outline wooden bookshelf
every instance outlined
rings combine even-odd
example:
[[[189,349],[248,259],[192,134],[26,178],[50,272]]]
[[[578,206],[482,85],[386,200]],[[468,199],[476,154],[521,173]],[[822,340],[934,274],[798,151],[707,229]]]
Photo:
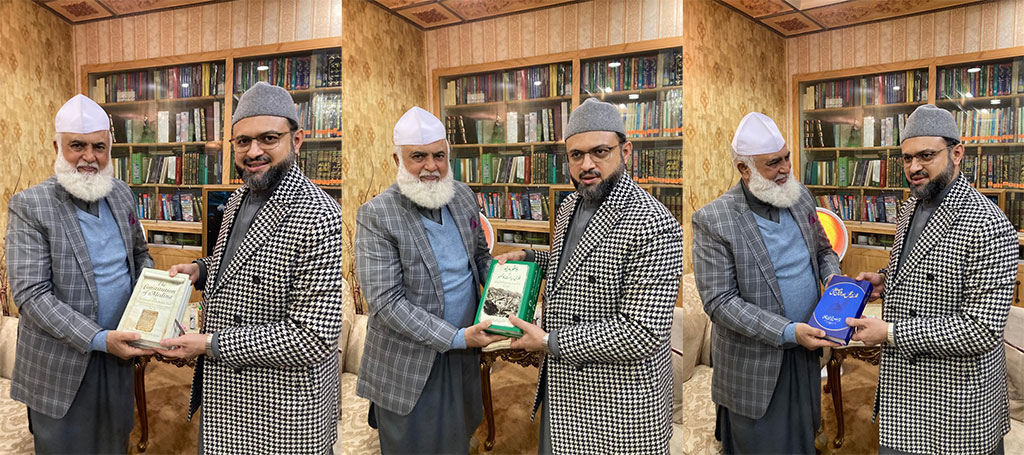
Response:
[[[809,163],[827,162],[842,157],[889,159],[900,154],[898,140],[888,143],[856,144],[850,147],[806,141],[805,120],[842,121],[863,124],[863,116],[885,117],[911,113],[919,104],[930,103],[951,111],[960,126],[965,153],[960,169],[977,189],[1001,208],[1019,231],[1018,242],[1021,247],[1017,281],[1014,293],[1014,305],[1024,306],[1020,298],[1024,276],[1024,170],[1024,121],[1024,50],[1024,46],[1006,49],[825,72],[795,75],[792,92],[794,101],[793,124],[794,154],[793,163],[799,163],[798,179],[806,182]],[[874,77],[880,75],[908,71],[927,71],[927,97],[886,104],[827,107],[809,106],[810,97],[805,97],[807,88],[823,82]],[[860,221],[846,221],[852,242],[843,263],[843,272],[849,274],[875,270],[888,265],[890,246],[857,244],[859,240],[891,239],[895,234],[895,224]],[[854,195],[862,200],[865,195],[902,194],[900,204],[911,194],[908,188],[807,184],[814,195],[841,193]],[[902,164],[897,171],[902,174]]]
[[[497,231],[497,252],[523,245],[547,245],[554,233],[553,218],[560,198],[575,190],[566,174],[565,145],[561,125],[553,126],[588,97],[597,97],[625,108],[634,103],[646,102],[661,109],[668,100],[678,103],[677,124],[669,124],[674,128],[661,128],[661,123],[648,122],[658,127],[630,128],[631,121],[642,124],[637,117],[624,116],[636,157],[652,156],[647,170],[654,169],[652,162],[665,163],[677,170],[676,183],[649,182],[630,169],[631,175],[640,180],[641,186],[658,197],[675,197],[676,217],[682,219],[682,107],[681,64],[678,78],[669,82],[674,56],[682,52],[678,39],[663,39],[592,49],[437,70],[431,74],[436,88],[434,112],[451,129],[458,121],[448,122],[448,118],[462,116],[463,123],[501,119],[503,128],[507,128],[507,112],[527,113],[551,108],[548,134],[537,134],[535,140],[525,137],[525,130],[517,134],[518,142],[471,137],[470,130],[492,131],[488,124],[466,128],[467,140],[463,143],[460,130],[451,144],[451,158],[462,162],[449,166],[456,178],[467,183],[475,192],[496,195],[505,199],[505,211],[496,211],[487,202],[482,209]],[[501,74],[539,68],[548,68],[548,78],[540,83],[549,90],[532,96],[470,99],[477,80],[503,80]],[[489,156],[504,158],[530,158],[530,168],[524,171],[536,170],[544,179],[502,179],[498,182],[485,178],[484,160]],[[544,220],[518,219],[507,215],[509,194],[538,193],[543,194]],[[591,72],[613,61],[618,61],[621,69],[604,73],[605,79],[594,79],[613,87],[589,94],[581,82]],[[507,240],[507,235],[530,234],[547,234],[546,242],[538,242],[539,237],[531,237],[531,241]],[[552,78],[557,86],[559,75],[564,84],[557,90],[550,90]],[[677,150],[673,160],[665,150]],[[551,163],[555,166],[555,178],[551,179]],[[543,113],[538,113],[538,123],[543,122]],[[537,159],[546,160],[543,166],[538,165]],[[494,88],[485,84],[483,91]],[[637,76],[628,79],[619,75]],[[609,82],[624,84],[616,86]]]
[[[341,38],[319,39],[117,63],[81,66],[81,91],[96,99],[112,118],[115,141],[112,145],[112,166],[116,163],[115,176],[126,181],[139,198],[148,197],[148,210],[139,218],[146,232],[156,264],[169,261],[184,262],[203,256],[213,242],[207,230],[206,195],[210,190],[228,194],[239,186],[230,184],[234,169],[231,142],[231,113],[240,96],[238,82],[243,81],[250,85],[272,73],[291,84],[289,92],[299,107],[300,125],[306,132],[299,161],[312,155],[328,162],[312,162],[305,172],[330,172],[321,187],[340,201],[341,186],[340,153],[342,148],[341,125],[341,68],[327,68],[328,63],[341,65]],[[192,197],[192,221],[170,221],[157,206],[165,196],[173,203],[173,196]],[[122,74],[138,76],[132,83],[119,87],[133,90],[136,100],[118,102],[116,90],[102,90],[109,84],[114,84]],[[290,59],[290,64],[254,70],[252,79],[236,79],[237,70],[256,61],[283,62]],[[176,113],[190,112],[187,140],[179,140]],[[129,141],[127,120],[138,121],[152,129],[152,136],[133,134]],[[149,172],[135,169],[132,160],[135,155],[150,160]],[[183,168],[164,171],[169,157]],[[167,126],[168,140],[160,141],[159,128]],[[219,125],[211,125],[211,114],[219,110]],[[161,111],[168,112],[169,118],[163,126],[159,124]],[[176,244],[164,244],[153,240],[173,238]],[[196,77],[182,81],[188,67]],[[185,210],[179,209],[183,219]]]

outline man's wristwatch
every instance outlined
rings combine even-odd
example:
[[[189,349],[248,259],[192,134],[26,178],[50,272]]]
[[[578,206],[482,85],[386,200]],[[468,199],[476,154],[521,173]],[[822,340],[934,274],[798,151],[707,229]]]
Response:
[[[545,333],[545,334],[542,338],[542,346],[543,350],[546,354],[550,354],[551,352],[549,346],[549,333]]]
[[[887,323],[887,335],[886,344],[890,346],[895,346],[894,333],[894,323],[889,322],[891,323]]]
[[[213,339],[213,333],[207,333],[205,341],[205,353],[207,357],[213,357],[213,349],[212,345]]]

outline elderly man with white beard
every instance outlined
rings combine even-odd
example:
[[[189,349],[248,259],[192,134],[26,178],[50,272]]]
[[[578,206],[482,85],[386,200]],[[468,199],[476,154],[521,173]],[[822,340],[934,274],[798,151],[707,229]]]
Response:
[[[115,331],[142,268],[154,265],[141,227],[134,215],[134,194],[124,182],[113,178],[110,162],[110,128],[108,116],[99,105],[83,95],[76,95],[56,113],[54,176],[10,198],[6,245],[9,276],[13,297],[21,315],[10,397],[26,404],[37,453],[126,453],[134,421],[132,357],[153,353],[132,347],[128,342],[139,338],[139,334]]]
[[[482,417],[478,348],[503,338],[484,333],[489,321],[473,325],[481,284],[486,279],[491,259],[479,218],[479,209],[473,192],[463,182],[455,182],[449,168],[449,146],[443,125],[434,115],[416,106],[400,117],[394,129],[394,157],[398,170],[394,184],[358,209],[355,242],[356,270],[369,310],[368,328],[356,393],[370,400],[369,425],[378,429],[382,454],[439,453],[468,453],[470,440]]]
[[[754,111],[742,118],[732,142],[732,159],[742,181],[694,214],[692,221],[694,235],[693,260],[696,283],[706,312],[712,320],[712,356],[715,366],[712,381],[712,399],[717,405],[716,435],[727,454],[764,453],[815,454],[815,434],[820,424],[820,348],[835,345],[823,339],[825,332],[806,324],[820,296],[820,286],[840,271],[839,261],[817,219],[813,197],[791,174],[790,151],[772,119]]]

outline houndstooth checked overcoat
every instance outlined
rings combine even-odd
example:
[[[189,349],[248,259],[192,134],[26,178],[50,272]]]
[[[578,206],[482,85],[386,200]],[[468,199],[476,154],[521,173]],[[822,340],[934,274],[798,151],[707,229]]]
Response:
[[[546,357],[541,364],[539,387],[547,376],[550,409],[552,446],[555,453],[630,454],[667,453],[671,432],[672,380],[669,338],[682,269],[682,226],[657,199],[639,187],[626,172],[588,223],[585,233],[561,273],[555,278],[569,221],[582,198],[578,192],[568,195],[558,208],[551,252],[537,251],[535,259],[547,278],[542,328],[548,332],[556,330],[560,357]],[[534,415],[540,403],[539,392],[534,402]]]
[[[905,233],[918,200],[911,196],[901,209],[884,289],[883,319],[894,324],[895,347],[883,346],[874,413],[879,417],[880,444],[906,452],[928,454],[991,453],[1002,436],[1009,431],[1008,400],[1005,357],[1002,343],[1017,271],[1017,234],[1002,211],[977,190],[961,174],[936,210],[902,266],[897,270]]]
[[[338,383],[337,342],[342,324],[342,223],[340,205],[309,180],[296,165],[287,172],[272,195],[259,212],[229,265],[219,263],[241,201],[249,189],[242,185],[229,198],[213,255],[200,259],[208,271],[204,293],[203,333],[218,333],[219,358],[199,357],[194,375],[189,416],[202,404],[202,440],[207,453],[324,453],[337,439]]]

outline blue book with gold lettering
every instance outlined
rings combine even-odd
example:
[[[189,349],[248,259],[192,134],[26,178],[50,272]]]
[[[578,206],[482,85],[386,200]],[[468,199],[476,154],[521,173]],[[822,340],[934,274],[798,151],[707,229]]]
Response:
[[[842,345],[848,344],[853,332],[846,322],[846,318],[860,318],[865,306],[873,290],[873,285],[867,281],[859,281],[843,276],[836,275],[830,280],[821,297],[808,324],[813,327],[823,330],[827,333],[824,338]]]

